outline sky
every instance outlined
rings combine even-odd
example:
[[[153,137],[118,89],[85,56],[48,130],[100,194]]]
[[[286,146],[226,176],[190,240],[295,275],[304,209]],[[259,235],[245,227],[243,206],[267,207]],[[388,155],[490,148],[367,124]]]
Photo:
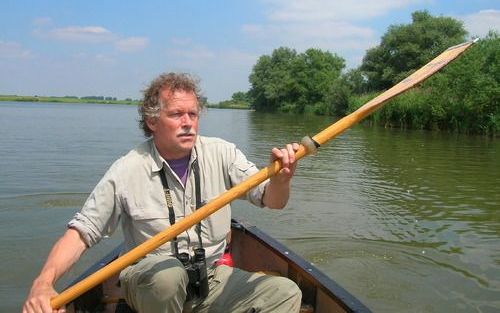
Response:
[[[199,78],[202,91],[211,103],[229,99],[234,92],[249,90],[248,77],[260,56],[271,54],[274,49],[287,46],[301,53],[310,47],[335,53],[345,59],[347,68],[354,68],[360,65],[366,50],[379,44],[381,36],[387,31],[389,25],[411,24],[411,13],[418,10],[427,10],[434,16],[448,16],[462,21],[470,36],[485,36],[490,29],[500,31],[500,0],[441,0],[367,0],[363,1],[339,0],[310,0],[194,1],[129,1],[125,0],[35,1],[2,0],[0,6],[0,94],[52,96],[107,96],[140,99],[142,90],[160,73],[173,71],[190,73]]]

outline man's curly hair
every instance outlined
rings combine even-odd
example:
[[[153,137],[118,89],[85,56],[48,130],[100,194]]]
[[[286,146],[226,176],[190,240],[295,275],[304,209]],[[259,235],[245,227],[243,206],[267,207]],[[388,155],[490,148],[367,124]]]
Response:
[[[199,79],[195,78],[189,74],[185,73],[175,73],[172,72],[168,73],[164,73],[155,78],[145,90],[143,90],[143,99],[137,108],[140,116],[139,127],[143,130],[145,137],[150,137],[152,133],[145,121],[149,118],[155,118],[159,117],[161,108],[166,104],[161,101],[160,96],[160,92],[166,89],[172,92],[179,91],[192,92],[198,100],[198,104],[200,111],[202,108],[202,104],[199,100],[200,96]]]

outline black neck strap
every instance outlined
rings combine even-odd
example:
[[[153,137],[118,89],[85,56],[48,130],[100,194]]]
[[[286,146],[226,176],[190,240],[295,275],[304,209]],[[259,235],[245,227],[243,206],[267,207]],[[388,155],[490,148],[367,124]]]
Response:
[[[165,173],[165,164],[160,172],[160,176],[162,184],[169,213],[169,221],[171,225],[175,225],[175,216],[172,199],[170,191]],[[192,164],[192,168],[195,180],[196,209],[199,209],[202,205],[201,197],[200,174],[199,165],[196,159]],[[199,247],[203,248],[201,233],[201,222],[196,225],[196,231],[198,236],[199,242]],[[174,249],[174,253],[177,257],[178,253],[178,242],[177,237],[173,237]]]

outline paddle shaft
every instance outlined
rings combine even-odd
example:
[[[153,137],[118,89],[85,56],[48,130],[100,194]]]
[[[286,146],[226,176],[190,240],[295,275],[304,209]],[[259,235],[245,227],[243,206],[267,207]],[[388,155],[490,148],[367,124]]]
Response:
[[[234,200],[239,198],[258,185],[279,172],[282,166],[280,161],[275,161],[270,164],[238,185],[225,192],[210,202],[151,238],[81,281],[77,283],[51,299],[51,307],[59,308],[116,274],[139,259],[193,226]],[[388,100],[421,82],[436,72],[458,56],[474,42],[467,42],[460,45],[449,48],[437,57],[404,80],[370,101],[354,112],[346,116],[311,138],[316,142],[321,145],[332,139],[367,116],[382,105]],[[306,149],[304,145],[301,145],[295,155],[296,160],[300,160],[309,153],[314,153]]]

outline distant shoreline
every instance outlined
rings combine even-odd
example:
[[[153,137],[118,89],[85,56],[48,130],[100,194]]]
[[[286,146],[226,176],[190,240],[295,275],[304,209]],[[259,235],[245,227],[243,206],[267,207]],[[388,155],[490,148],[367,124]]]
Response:
[[[222,106],[215,104],[216,105],[210,104],[205,106],[209,109],[227,109],[244,110],[255,110],[247,106],[236,105],[232,106],[230,105],[226,106]]]
[[[29,102],[52,103],[80,103],[103,104],[111,104],[134,105],[139,105],[140,101],[138,100],[131,100],[127,99],[123,100],[111,100],[91,98],[65,97],[60,97],[52,96],[48,97],[44,96],[29,96],[7,95],[0,95],[0,101],[5,102],[9,101],[12,102]],[[236,109],[249,110],[251,109],[248,104],[234,103],[224,103],[224,105],[216,104],[205,104],[207,108],[214,109]]]
[[[45,102],[68,103],[82,103],[105,104],[113,104],[136,105],[140,104],[138,100],[124,99],[126,100],[118,100],[114,98],[110,99],[104,98],[105,99],[93,98],[64,97],[57,97],[53,96],[49,97],[43,96],[28,96],[6,95],[0,95],[0,101],[23,102]]]

